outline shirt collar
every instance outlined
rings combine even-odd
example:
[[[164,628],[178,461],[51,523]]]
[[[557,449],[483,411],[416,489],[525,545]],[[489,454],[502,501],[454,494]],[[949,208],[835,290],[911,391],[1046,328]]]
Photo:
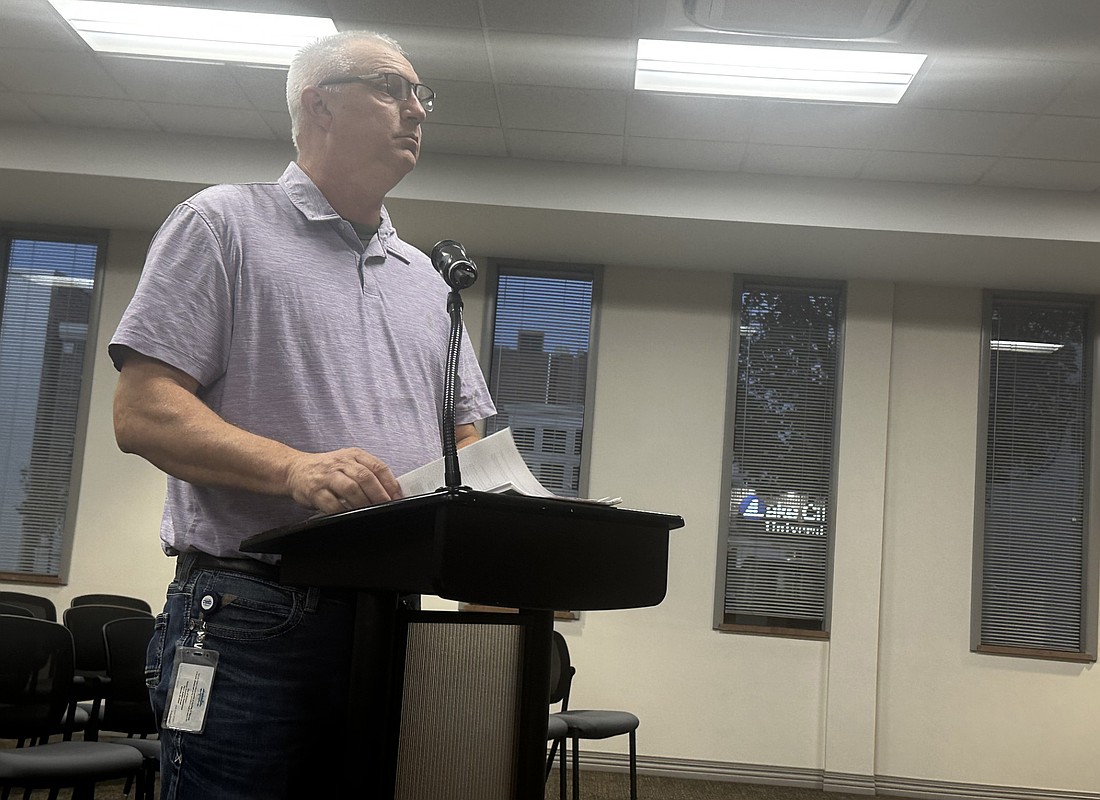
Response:
[[[296,162],[290,162],[278,182],[294,205],[307,220],[344,222],[311,179]],[[411,259],[406,246],[397,236],[387,211],[384,205],[381,209],[381,221],[376,237],[370,241],[379,243],[389,252],[408,263]]]

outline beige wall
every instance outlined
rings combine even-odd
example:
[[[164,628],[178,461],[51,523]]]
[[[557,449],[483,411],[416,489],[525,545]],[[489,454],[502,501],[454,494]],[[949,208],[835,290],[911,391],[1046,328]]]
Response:
[[[584,613],[578,622],[561,623],[578,669],[573,705],[630,708],[643,719],[638,744],[643,757],[818,771],[828,776],[881,776],[922,781],[1027,787],[1062,792],[1096,792],[1100,786],[1100,682],[1095,667],[979,655],[968,651],[981,298],[981,287],[1045,288],[1048,260],[1000,280],[993,269],[946,287],[914,270],[899,278],[888,269],[896,254],[886,246],[862,252],[858,275],[843,268],[845,229],[790,229],[799,251],[742,265],[746,272],[848,278],[831,642],[719,634],[712,627],[733,274],[699,267],[694,257],[732,233],[710,233],[748,223],[711,219],[706,227],[662,219],[532,210],[538,185],[527,187],[527,209],[510,208],[504,184],[482,189],[482,205],[452,205],[428,198],[394,201],[395,222],[421,247],[444,235],[467,238],[466,216],[507,220],[480,256],[561,258],[606,263],[598,347],[590,494],[623,496],[626,505],[681,514],[687,525],[672,535],[668,596],[657,608]],[[156,540],[164,478],[140,459],[117,452],[111,431],[110,408],[115,379],[105,346],[136,283],[149,234],[122,223],[111,234],[92,388],[91,412],[69,584],[45,591],[61,605],[78,592],[123,591],[159,603],[171,569]],[[24,207],[0,204],[0,219],[66,223],[78,221],[71,208],[51,217],[50,202],[67,180],[62,175]],[[991,232],[960,240],[948,233],[921,252],[927,257],[963,246],[987,262],[1016,245]],[[1096,292],[1096,247],[1062,276],[1061,288]],[[692,243],[671,268],[635,262],[632,253],[651,244],[670,252],[669,240]],[[481,338],[483,287],[466,297],[466,319],[475,343]],[[1033,200],[1046,214],[1097,203],[1039,194]],[[156,183],[159,201],[184,190],[185,163],[171,170],[175,183]],[[103,207],[137,208],[143,199],[110,196]],[[611,740],[589,749],[622,753],[626,742]],[[891,244],[865,229],[852,240]],[[1040,222],[1019,248],[1038,246]],[[616,250],[614,239],[631,236],[634,250]],[[966,217],[997,216],[996,202]],[[773,197],[768,213],[781,218],[784,204]],[[35,173],[22,174],[26,187],[39,185]],[[273,161],[262,169],[268,178],[282,167]],[[143,189],[139,174],[125,186]],[[587,192],[579,176],[572,191]],[[468,168],[472,182],[483,164]]]

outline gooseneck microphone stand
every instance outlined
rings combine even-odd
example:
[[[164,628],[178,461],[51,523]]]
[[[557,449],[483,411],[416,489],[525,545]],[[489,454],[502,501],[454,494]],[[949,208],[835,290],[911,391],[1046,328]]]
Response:
[[[466,254],[462,245],[453,240],[444,240],[437,243],[431,253],[432,264],[451,289],[447,302],[447,310],[450,320],[450,329],[445,370],[442,418],[442,444],[445,474],[445,489],[452,493],[458,491],[462,485],[455,433],[455,411],[459,356],[462,338],[462,302],[459,290],[470,287],[477,280],[477,268]]]
[[[462,334],[462,315],[463,303],[458,289],[453,287],[448,296],[447,309],[450,319],[450,331],[446,363],[442,419],[442,442],[445,472],[445,488],[449,491],[456,491],[462,485],[455,431],[455,408],[458,365]]]

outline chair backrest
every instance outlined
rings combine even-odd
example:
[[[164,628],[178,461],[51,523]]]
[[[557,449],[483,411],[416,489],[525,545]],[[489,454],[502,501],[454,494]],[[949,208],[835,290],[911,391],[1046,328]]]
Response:
[[[107,653],[103,633],[104,626],[112,620],[138,616],[152,617],[151,613],[128,607],[104,605],[81,605],[65,609],[63,613],[63,622],[72,634],[75,654],[75,667],[78,674],[107,674]]]
[[[70,607],[88,605],[105,605],[125,607],[151,613],[151,605],[143,599],[124,595],[110,594],[85,594],[73,598],[70,602]]]
[[[550,706],[561,702],[561,711],[567,710],[570,687],[575,670],[571,665],[568,647],[565,639],[558,631],[553,631],[551,654],[550,695]]]
[[[32,611],[24,606],[0,602],[0,614],[19,616],[34,618],[34,615]]]
[[[57,621],[56,607],[50,599],[42,596],[20,592],[10,591],[0,591],[0,602],[20,606],[30,611],[35,618],[53,622]]]
[[[151,616],[121,618],[107,622],[102,628],[107,656],[107,673],[110,678],[107,696],[102,709],[98,727],[103,730],[139,735],[157,733],[157,725],[145,679],[146,650],[153,634],[155,621]]]
[[[59,623],[20,616],[0,616],[0,701],[0,738],[15,739],[36,738],[53,732],[64,715],[69,701],[73,679],[73,642],[70,632]]]

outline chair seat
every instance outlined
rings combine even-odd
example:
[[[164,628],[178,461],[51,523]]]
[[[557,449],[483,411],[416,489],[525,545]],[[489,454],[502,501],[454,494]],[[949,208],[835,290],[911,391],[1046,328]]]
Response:
[[[129,746],[141,752],[144,758],[151,759],[159,761],[161,750],[161,744],[159,739],[143,739],[135,737],[109,737],[101,741],[114,745]]]
[[[98,742],[71,741],[21,748],[0,748],[0,779],[19,785],[63,783],[67,779],[85,779],[94,774],[96,781],[135,774],[142,768],[144,756],[134,747]]]
[[[600,739],[625,734],[637,729],[639,725],[639,718],[630,712],[609,710],[579,710],[571,709],[554,715],[565,722],[569,730],[569,735],[589,739]]]
[[[547,740],[554,740],[564,738],[568,733],[568,724],[556,714],[551,714],[548,719],[548,723]]]

